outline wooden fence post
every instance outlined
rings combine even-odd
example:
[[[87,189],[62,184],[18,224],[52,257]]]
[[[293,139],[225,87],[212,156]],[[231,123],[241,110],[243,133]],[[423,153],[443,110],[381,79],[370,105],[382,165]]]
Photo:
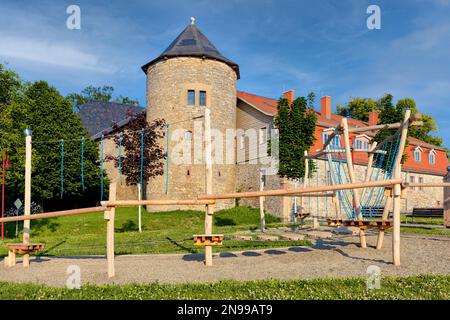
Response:
[[[392,202],[392,198],[391,196],[387,196],[384,209],[383,208],[382,221],[388,220],[389,212],[390,208],[391,210]],[[379,232],[377,239],[377,242],[376,249],[380,250],[382,248],[383,244],[384,236],[385,232],[384,229],[380,229]]]
[[[260,230],[261,232],[265,232],[265,222],[264,203],[265,197],[261,196],[262,197],[259,197],[260,216]],[[264,191],[264,185],[263,172],[264,171],[260,170],[260,191]]]
[[[25,129],[26,139],[25,138],[26,145],[25,171],[25,181],[24,212],[24,216],[31,216],[31,181],[32,159],[32,143],[31,130]],[[24,220],[23,227],[23,244],[29,244],[30,238],[30,220]],[[29,254],[27,253],[23,255],[23,267],[29,267]]]
[[[444,224],[447,228],[450,227],[450,187],[444,187]],[[450,166],[448,167],[447,168],[447,172],[448,170],[446,177],[444,178],[444,182],[450,182]]]
[[[205,155],[205,189],[207,195],[213,194],[212,193],[213,176],[212,169],[212,157],[211,134],[211,114],[210,109],[206,108],[205,110],[204,123],[204,133]],[[212,235],[213,216],[214,210],[214,205],[205,205],[205,235]],[[205,248],[205,266],[212,266],[212,246],[208,245]]]
[[[115,207],[113,206],[106,209],[108,210],[104,212],[104,217],[107,222],[107,228],[106,240],[107,244],[106,251],[107,262],[108,276],[110,278],[115,276],[114,252],[114,238],[115,216]],[[109,189],[109,201],[116,201],[116,183],[111,183]]]
[[[213,219],[214,209],[214,205],[206,205],[205,210],[205,235],[212,235]],[[206,245],[205,248],[205,265],[208,266],[212,266],[212,246],[210,245]]]

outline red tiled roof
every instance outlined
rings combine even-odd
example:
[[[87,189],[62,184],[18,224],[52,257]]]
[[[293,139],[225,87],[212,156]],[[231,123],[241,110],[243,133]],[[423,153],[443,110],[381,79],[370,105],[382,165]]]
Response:
[[[237,97],[241,100],[261,111],[264,113],[269,114],[274,116],[277,112],[277,108],[278,100],[260,96],[253,94],[241,91],[237,91]]]
[[[439,162],[439,165],[435,166],[423,165],[425,164],[417,165],[409,162],[404,164],[403,168],[409,170],[414,170],[422,172],[438,174],[442,175],[446,173],[448,162],[445,155],[445,149],[440,147],[435,146],[410,136],[408,139],[410,146],[420,146],[429,149],[433,149],[441,151],[437,159],[442,158]],[[278,100],[273,99],[256,95],[248,92],[238,91],[237,94],[237,98],[258,110],[266,114],[273,116],[275,116],[277,112],[277,108]],[[315,110],[317,117],[317,123],[318,127],[317,130],[321,131],[320,127],[328,127],[332,128],[338,126],[341,122],[343,117],[336,114],[331,114],[331,118],[327,118],[321,115],[320,111]],[[349,127],[365,127],[369,125],[369,123],[363,121],[347,118]],[[313,146],[312,150],[319,148],[318,144],[317,146]],[[373,134],[369,132],[368,136],[373,136]],[[319,142],[322,139],[318,139]]]

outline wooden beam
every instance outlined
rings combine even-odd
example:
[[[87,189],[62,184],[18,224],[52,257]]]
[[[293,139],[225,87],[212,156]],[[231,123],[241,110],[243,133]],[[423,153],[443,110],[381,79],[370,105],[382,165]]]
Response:
[[[210,109],[206,108],[205,110],[204,129],[205,160],[205,190],[206,194],[212,194],[213,179],[212,166],[212,157],[211,134],[211,116]],[[207,204],[205,207],[205,235],[212,236],[214,205]],[[212,254],[213,254],[211,245],[205,245],[205,266],[212,266]]]
[[[259,199],[260,220],[260,230],[261,232],[265,232],[265,221],[264,202],[265,198],[262,196],[260,196]],[[263,172],[264,171],[260,170],[260,191],[264,191],[264,185]]]
[[[400,121],[399,123],[385,124],[368,126],[364,127],[360,127],[350,128],[348,130],[349,133],[354,133],[370,131],[386,129],[391,129],[400,128],[402,124]]]
[[[400,261],[400,227],[401,219],[400,215],[401,211],[401,184],[399,183],[394,185],[393,190],[393,226],[392,245],[393,261],[394,265],[399,266],[401,262]],[[401,129],[401,134],[398,149],[393,168],[394,178],[399,179],[401,178],[401,162],[405,148],[407,137],[409,122],[410,122],[411,110],[407,109],[405,113],[404,120]]]
[[[213,227],[213,223],[214,205],[206,205],[205,208],[205,235],[210,236],[212,235]],[[208,266],[212,266],[212,254],[213,254],[211,245],[205,245],[205,265]]]
[[[26,145],[25,166],[25,177],[24,214],[26,217],[31,215],[31,182],[32,160],[32,143],[31,130],[30,133],[26,135],[25,141]],[[30,238],[30,220],[24,220],[23,229],[23,244],[29,244]],[[23,267],[29,267],[29,253],[23,255]]]
[[[106,250],[107,264],[107,269],[108,277],[110,278],[115,276],[114,252],[114,238],[115,216],[115,207],[109,207],[107,211],[105,211],[105,220],[107,221],[106,232],[107,230],[106,236],[106,240],[107,246]],[[109,189],[109,201],[116,201],[116,183],[111,183]]]
[[[383,210],[382,219],[380,220],[384,221],[388,220],[389,211],[392,205],[392,197],[388,196],[386,199],[385,205]],[[385,231],[384,229],[380,229],[379,232],[377,239],[377,242],[376,249],[380,250],[382,248],[384,239]]]
[[[201,200],[195,199],[191,200],[188,199],[184,200],[125,200],[107,201],[103,201],[101,205],[108,207],[120,207],[137,206],[154,205],[152,206],[165,205],[201,205],[203,206],[209,204],[213,204],[216,202],[213,200]]]
[[[349,175],[349,179],[351,183],[356,183],[356,176],[354,170],[353,161],[351,151],[348,123],[347,122],[347,118],[343,118],[342,121],[344,139],[345,153],[348,170]],[[360,195],[358,189],[353,189],[353,205],[357,215],[358,220],[362,221],[362,215],[360,201]],[[360,229],[360,244],[363,249],[367,247],[365,235],[364,231]]]
[[[423,187],[421,188],[428,187],[444,187],[442,188],[450,187],[450,182],[445,182],[427,183],[415,183],[403,182],[402,185],[404,187]]]
[[[269,190],[263,191],[259,191],[236,193],[217,194],[205,195],[199,195],[197,199],[205,200],[210,199],[221,200],[225,199],[248,198],[256,198],[260,196],[277,196],[296,195],[294,194],[303,195],[309,193],[313,193],[329,191],[345,190],[354,189],[360,189],[370,187],[382,187],[391,186],[402,182],[402,179],[389,179],[387,180],[374,181],[366,182],[362,182],[347,184],[343,184],[326,186],[306,188],[284,189]]]
[[[94,207],[79,209],[51,212],[47,213],[35,214],[27,216],[16,216],[12,217],[0,218],[0,222],[28,221],[31,220],[51,218],[58,217],[74,215],[86,214],[105,211],[108,208],[101,206],[97,207]]]

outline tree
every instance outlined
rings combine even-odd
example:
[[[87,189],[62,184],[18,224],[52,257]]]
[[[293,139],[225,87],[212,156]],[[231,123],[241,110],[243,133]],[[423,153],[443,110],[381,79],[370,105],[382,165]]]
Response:
[[[278,113],[274,120],[274,124],[278,128],[279,134],[279,163],[278,174],[283,177],[294,179],[299,179],[304,177],[305,171],[304,161],[301,160],[305,151],[308,151],[315,141],[315,130],[317,119],[315,115],[313,107],[315,95],[311,92],[307,98],[303,97],[298,97],[290,106],[287,99],[281,98],[278,103]],[[310,161],[310,175],[314,171],[314,165]]]
[[[342,106],[338,105],[337,108],[337,114],[343,116],[361,120],[367,122],[369,119],[369,112],[374,111],[379,111],[379,104],[374,100],[370,98],[363,98],[357,97],[351,99],[346,106]]]
[[[87,131],[82,125],[80,119],[73,111],[69,100],[60,95],[56,89],[50,86],[44,81],[37,81],[26,88],[25,94],[29,102],[29,107],[27,117],[27,126],[33,130],[33,177],[32,190],[34,200],[41,201],[44,207],[51,204],[51,206],[65,205],[82,200],[86,202],[100,200],[100,187],[99,152],[97,144],[91,140]],[[84,138],[84,173],[85,189],[83,193],[81,179],[81,138]],[[62,157],[60,140],[64,140],[64,150],[63,177],[64,181],[63,190],[61,190],[61,177],[60,166]]]
[[[399,99],[395,105],[393,103],[393,96],[387,93],[378,100],[373,100],[370,98],[353,98],[344,106],[338,106],[338,114],[342,116],[349,117],[367,122],[369,118],[369,112],[374,111],[380,111],[379,123],[381,124],[397,122],[403,119],[404,112],[408,106],[411,110],[411,114],[420,113],[415,101],[410,98]],[[437,133],[437,125],[433,117],[426,114],[422,114],[423,126],[410,127],[408,135],[437,146],[442,147],[442,138],[435,136],[434,133]]]
[[[90,101],[100,101],[109,102],[112,100],[114,89],[112,86],[104,86],[100,87],[88,86],[81,91],[81,93],[70,93],[67,97],[71,102],[73,107],[78,111],[80,106]],[[120,95],[114,99],[114,102],[130,104],[139,104],[137,100],[132,99],[128,97],[124,97]]]
[[[124,129],[120,129],[115,126],[114,141],[118,147],[120,136],[122,140],[123,153],[120,159],[118,156],[108,155],[106,159],[109,161],[114,161],[115,168],[119,167],[119,161],[121,160],[122,170],[122,174],[126,177],[125,181],[127,185],[137,185],[140,183],[141,169],[141,135],[142,129],[144,142],[143,149],[143,170],[142,175],[143,181],[147,181],[154,177],[164,174],[164,161],[166,157],[165,153],[159,142],[165,135],[165,120],[161,119],[157,119],[150,123],[147,121],[145,113],[129,114],[133,117]]]

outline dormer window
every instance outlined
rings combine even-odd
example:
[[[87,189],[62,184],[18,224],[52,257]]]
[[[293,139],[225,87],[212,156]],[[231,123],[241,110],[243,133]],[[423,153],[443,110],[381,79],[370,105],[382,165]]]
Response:
[[[416,147],[414,151],[414,158],[415,162],[421,162],[421,158],[422,152],[423,151],[422,148],[418,147]]]
[[[366,135],[360,135],[355,137],[354,146],[355,149],[364,150],[369,150],[369,143],[370,137],[369,137]]]
[[[337,135],[333,137],[333,138],[329,145],[332,148],[340,148],[341,144],[340,143],[340,137]],[[326,143],[331,135],[334,131],[334,129],[328,129],[323,131],[322,139],[324,144]]]
[[[432,149],[429,154],[428,156],[429,164],[434,165],[436,164],[436,153],[434,149]]]

